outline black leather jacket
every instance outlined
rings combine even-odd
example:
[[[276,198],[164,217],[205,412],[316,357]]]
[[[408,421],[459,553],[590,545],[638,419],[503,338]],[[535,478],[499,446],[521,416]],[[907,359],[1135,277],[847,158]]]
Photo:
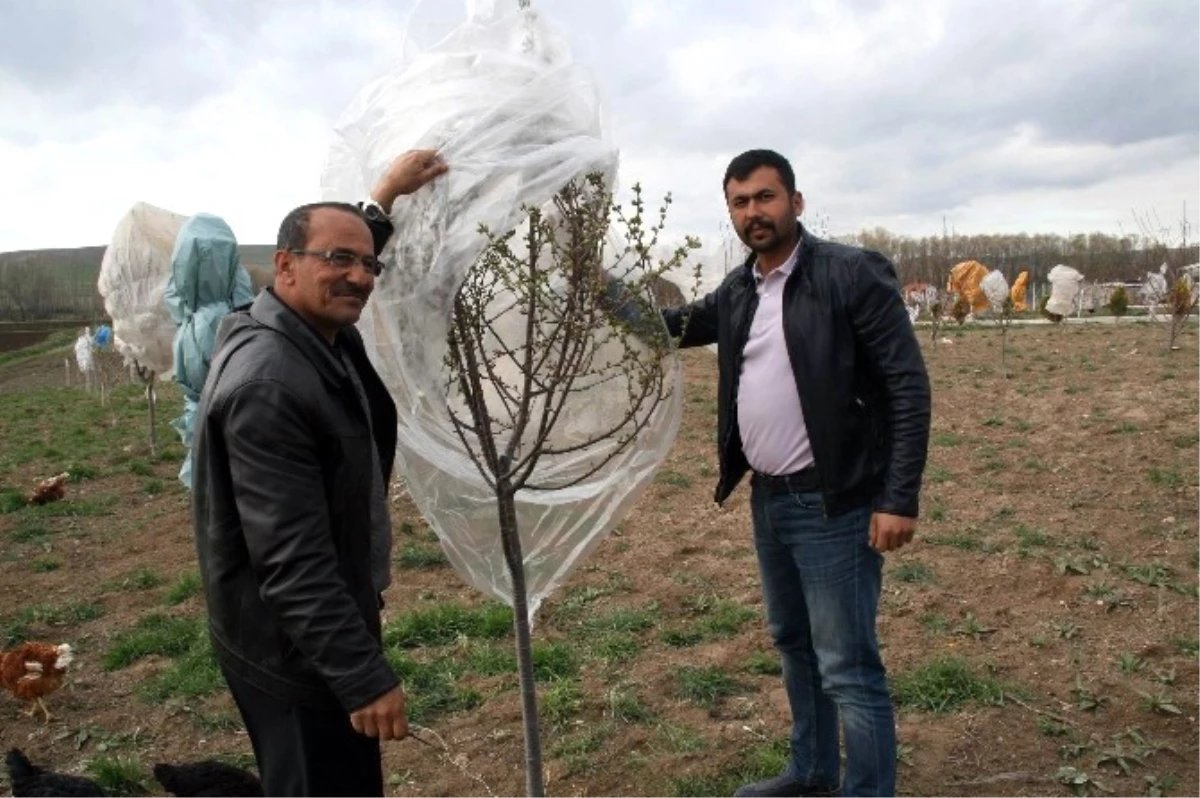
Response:
[[[828,514],[834,515],[869,503],[877,510],[915,518],[929,437],[931,401],[930,385],[919,346],[902,301],[894,269],[888,260],[878,253],[817,239],[803,229],[797,264],[784,286],[785,339]],[[732,272],[716,290],[691,305],[662,312],[671,335],[682,336],[681,346],[719,345],[718,439],[720,475],[714,499],[722,504],[749,469],[737,424],[736,399],[744,349],[758,300],[751,259]]]
[[[372,586],[369,521],[372,458],[369,446],[376,446],[385,477],[390,477],[395,451],[396,411],[354,328],[342,329],[337,343],[357,369],[371,408],[371,426],[336,349],[267,289],[249,307],[234,311],[221,324],[209,377],[198,405],[194,443],[194,516],[196,541],[215,651],[223,665],[265,691],[286,701],[353,711],[373,701],[399,683],[383,656],[378,597]]]

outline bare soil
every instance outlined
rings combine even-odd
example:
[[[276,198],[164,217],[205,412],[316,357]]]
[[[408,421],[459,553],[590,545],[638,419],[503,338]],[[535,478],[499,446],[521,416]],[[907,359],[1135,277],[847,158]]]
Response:
[[[934,428],[918,539],[888,559],[879,626],[894,683],[940,657],[956,657],[1008,689],[1000,706],[973,702],[941,715],[902,704],[896,714],[902,748],[899,789],[905,795],[1070,795],[1068,766],[1117,794],[1145,795],[1151,777],[1170,794],[1198,795],[1197,597],[1198,401],[1197,335],[1189,329],[1179,351],[1165,355],[1162,327],[1130,323],[1117,326],[1014,329],[1008,334],[1010,379],[1000,376],[1000,337],[993,329],[948,330],[949,344],[924,344],[934,387]],[[580,640],[562,605],[591,591],[590,614],[653,606],[657,627],[637,632],[641,652],[620,665],[580,655],[578,710],[564,722],[544,724],[548,792],[565,795],[659,795],[719,782],[787,733],[789,718],[779,676],[748,671],[747,660],[772,651],[763,623],[745,487],[722,508],[713,506],[716,360],[709,352],[687,352],[685,418],[661,477],[630,515],[540,611],[534,637],[574,645]],[[101,460],[92,479],[70,484],[69,503],[101,498],[116,502],[109,514],[42,518],[49,535],[17,541],[17,514],[0,516],[0,623],[35,605],[97,604],[104,614],[89,621],[30,624],[31,637],[72,642],[79,654],[70,683],[49,700],[54,722],[31,721],[12,697],[0,694],[0,748],[21,747],[35,761],[77,773],[98,756],[128,756],[143,765],[221,755],[247,763],[250,748],[228,695],[154,703],[139,695],[137,686],[167,664],[157,656],[108,673],[99,664],[115,636],[151,612],[193,616],[203,611],[200,597],[166,607],[163,594],[174,579],[195,569],[188,494],[174,481],[178,460],[151,463],[163,491],[147,494],[146,477]],[[460,679],[482,697],[479,707],[432,717],[421,736],[444,741],[448,755],[412,739],[385,745],[384,768],[392,795],[522,794],[524,752],[514,675],[466,675]],[[389,620],[423,606],[483,603],[448,567],[397,568],[386,611]],[[5,418],[13,397],[62,384],[62,354],[0,370],[0,433],[50,437],[60,417]],[[696,599],[709,594],[750,607],[754,617],[733,634],[682,647],[663,643],[662,632],[696,618]],[[717,666],[733,676],[741,690],[707,709],[679,696],[677,674],[682,666]],[[23,488],[68,464],[0,457],[0,483]],[[401,492],[393,500],[398,545],[425,540],[426,525]],[[633,686],[647,715],[634,723],[616,720],[609,700],[616,686]],[[1115,763],[1114,748],[1132,749],[1131,731],[1146,743],[1138,760]],[[130,588],[129,577],[140,569],[153,570],[164,583],[144,589]],[[132,425],[121,457],[145,457],[145,443]],[[53,571],[34,567],[47,557],[60,561]],[[164,406],[177,398],[164,388]]]

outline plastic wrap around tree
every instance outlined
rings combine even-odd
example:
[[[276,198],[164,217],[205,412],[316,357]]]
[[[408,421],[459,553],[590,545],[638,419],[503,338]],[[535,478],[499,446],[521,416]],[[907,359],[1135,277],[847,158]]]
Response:
[[[980,290],[986,298],[988,306],[994,314],[999,315],[1003,313],[1005,303],[1010,297],[1009,287],[1003,273],[998,269],[987,274],[981,281],[979,285]]]
[[[172,320],[179,327],[174,337],[173,354],[175,379],[184,394],[183,414],[172,422],[188,453],[178,475],[185,486],[191,487],[191,447],[195,412],[207,375],[219,323],[234,307],[249,302],[253,297],[250,276],[240,264],[236,238],[224,219],[208,214],[199,214],[185,220],[176,238],[171,258],[172,269],[164,294],[164,302]]]
[[[326,199],[362,198],[396,155],[415,147],[437,148],[451,170],[414,195],[397,199],[391,216],[397,229],[382,257],[390,264],[379,278],[359,325],[371,357],[399,408],[397,464],[417,505],[436,532],[454,568],[472,585],[511,604],[513,591],[499,532],[496,494],[468,454],[451,418],[459,400],[446,380],[448,336],[459,290],[489,242],[480,227],[500,236],[524,224],[532,207],[547,221],[559,217],[553,199],[568,184],[598,172],[610,185],[617,166],[617,151],[604,139],[598,90],[589,74],[573,63],[563,41],[532,8],[499,12],[483,1],[471,4],[466,22],[429,48],[420,49],[407,42],[400,64],[364,89],[341,118],[321,185]],[[635,439],[596,473],[587,475],[587,454],[544,457],[534,481],[552,489],[518,491],[516,506],[530,614],[628,511],[668,452],[679,422],[678,367],[673,362],[668,372],[670,393]],[[563,406],[558,434],[567,438],[600,432],[627,400],[616,383],[573,394]],[[497,311],[514,306],[518,293],[498,286],[491,305]],[[493,394],[504,394],[507,374],[483,375]],[[500,334],[513,333],[515,314],[496,320]]]
[[[176,236],[184,220],[182,216],[145,203],[136,203],[118,223],[110,244],[105,250],[98,280],[98,291],[104,300],[106,312],[112,320],[113,335],[121,342],[120,350],[123,355],[143,368],[161,375],[169,374],[173,367],[172,346],[175,334],[175,326],[163,301],[166,284],[171,272],[171,256]]]
[[[1027,310],[1026,298],[1028,277],[1028,271],[1021,271],[1012,286],[1010,294],[1014,312],[1023,312]]]
[[[1051,294],[1045,306],[1045,311],[1050,314],[1063,317],[1070,315],[1075,309],[1075,301],[1080,289],[1080,285],[1084,278],[1083,274],[1073,268],[1060,264],[1052,268],[1047,276],[1051,286]]]
[[[93,345],[91,335],[90,327],[84,330],[76,340],[74,346],[74,351],[77,367],[82,374],[89,375],[95,370],[95,363],[93,355]]]
[[[987,267],[974,260],[961,262],[951,269],[947,286],[947,291],[952,294],[958,294],[964,297],[970,304],[972,310],[977,312],[985,310],[990,306],[987,298],[980,289],[980,284],[988,272]]]

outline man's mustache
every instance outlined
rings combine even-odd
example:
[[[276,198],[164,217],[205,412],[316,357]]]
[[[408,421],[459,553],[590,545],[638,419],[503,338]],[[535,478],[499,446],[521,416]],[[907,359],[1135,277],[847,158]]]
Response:
[[[747,235],[757,229],[761,229],[775,231],[775,227],[773,223],[768,220],[753,220],[746,225],[744,231]]]
[[[352,285],[343,283],[336,286],[331,290],[334,297],[348,296],[357,298],[365,304],[370,296],[370,290],[365,290]]]

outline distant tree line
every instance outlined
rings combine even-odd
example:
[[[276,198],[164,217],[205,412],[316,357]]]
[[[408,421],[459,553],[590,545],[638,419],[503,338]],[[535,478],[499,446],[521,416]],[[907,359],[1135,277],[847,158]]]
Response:
[[[847,242],[879,251],[896,264],[901,283],[920,282],[943,285],[950,269],[960,261],[975,260],[992,269],[1000,269],[1010,282],[1023,270],[1028,270],[1030,282],[1041,282],[1055,265],[1065,264],[1082,272],[1087,280],[1103,282],[1139,282],[1148,271],[1155,271],[1165,262],[1174,268],[1200,261],[1200,248],[1195,244],[1168,244],[1164,235],[1155,233],[1117,236],[1099,233],[1069,235],[1045,234],[968,235],[946,234],[918,238],[896,234],[881,227],[841,239]]]
[[[0,253],[0,323],[60,320],[85,321],[98,320],[105,317],[105,308],[96,288],[105,246],[68,249],[31,250]],[[273,245],[243,245],[238,248],[242,265],[248,269],[256,286],[260,286],[271,280]]]
[[[48,269],[34,263],[8,263],[0,267],[0,321],[13,322],[52,320],[92,320],[104,317],[104,307],[96,286],[96,272],[65,269]]]

